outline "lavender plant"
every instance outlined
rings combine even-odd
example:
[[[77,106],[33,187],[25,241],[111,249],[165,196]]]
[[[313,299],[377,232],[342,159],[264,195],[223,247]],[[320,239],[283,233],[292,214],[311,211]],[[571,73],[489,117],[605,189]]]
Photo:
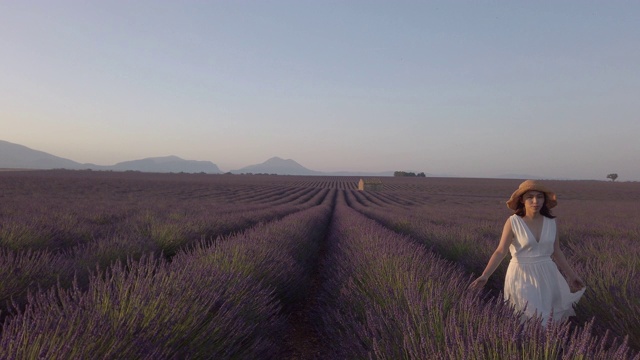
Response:
[[[323,262],[323,306],[315,311],[319,329],[334,356],[345,358],[637,358],[640,290],[634,280],[638,270],[640,225],[636,204],[640,197],[640,188],[632,183],[551,182],[563,205],[558,207],[562,246],[589,287],[578,307],[576,323],[560,323],[544,329],[535,320],[523,323],[499,300],[506,263],[492,276],[490,298],[466,292],[471,273],[480,273],[496,244],[507,211],[503,199],[520,181],[488,179],[385,179],[383,192],[355,192],[358,177],[287,177],[258,175],[228,176],[57,171],[1,173],[2,199],[0,206],[0,296],[4,301],[0,358],[80,358],[95,354],[104,358],[133,358],[276,357],[282,347],[279,337],[287,331],[288,312],[307,293],[329,218],[333,218],[328,261]],[[340,206],[331,211],[335,189],[340,189]],[[12,299],[16,307],[6,305]]]
[[[0,339],[0,358],[30,358],[71,359],[101,358],[105,359],[132,358],[150,359],[157,358],[249,357],[269,355],[274,346],[268,337],[278,331],[278,307],[267,290],[249,279],[230,273],[219,273],[214,270],[195,267],[183,268],[172,268],[164,261],[146,257],[140,261],[111,267],[104,277],[100,276],[93,277],[88,292],[82,292],[76,287],[69,289],[57,288],[47,292],[40,292],[33,295],[26,310],[9,319],[4,326]]]
[[[640,288],[631,280],[639,267],[636,242],[640,241],[637,218],[637,208],[631,206],[634,201],[626,202],[621,199],[611,200],[612,194],[593,192],[581,192],[582,196],[590,195],[588,199],[566,199],[558,209],[561,243],[570,261],[588,284],[584,299],[580,301],[576,310],[578,315],[577,321],[584,324],[594,318],[593,331],[603,337],[608,329],[619,337],[629,336],[629,344],[636,349],[640,349],[640,325],[638,312],[640,295]],[[431,199],[439,201],[433,205],[423,204],[408,208],[369,202],[360,193],[347,193],[350,203],[355,209],[394,230],[407,235],[461,265],[470,272],[479,274],[495,247],[500,233],[501,223],[509,214],[500,215],[501,219],[486,209],[496,207],[492,197],[485,199],[475,196],[463,206],[458,204],[450,204],[452,197]],[[496,296],[502,286],[507,263],[505,260],[490,279],[489,287]],[[626,194],[633,198],[633,191]]]
[[[70,284],[73,277],[73,269],[69,261],[62,256],[46,251],[27,250],[23,251],[5,250],[0,249],[0,312],[4,312],[4,316],[10,308],[12,302],[14,307],[23,307],[27,301],[27,295],[29,291],[35,291],[41,288],[46,289],[53,286],[57,283]]]
[[[181,250],[170,262],[150,256],[143,256],[138,262],[130,258],[125,266],[120,261],[91,277],[86,292],[77,285],[70,288],[59,287],[32,293],[24,310],[16,309],[17,314],[5,320],[0,339],[0,358],[24,358],[35,357],[80,359],[89,357],[112,358],[275,358],[282,350],[277,341],[287,329],[285,308],[301,296],[307,283],[312,258],[317,255],[318,243],[323,237],[331,211],[332,196],[324,197],[323,204],[214,242],[203,240],[194,248]]]
[[[469,279],[462,268],[439,258],[405,236],[401,236],[358,214],[339,202],[335,211],[331,228],[329,264],[325,267],[334,270],[328,275],[324,293],[324,321],[320,329],[333,341],[341,344],[331,355],[341,358],[363,358],[394,359],[403,358],[484,359],[493,358],[497,359],[524,358],[530,359],[555,358],[571,359],[586,358],[608,359],[613,358],[639,358],[626,345],[615,339],[602,339],[593,335],[590,328],[574,328],[570,322],[558,323],[543,329],[539,318],[523,322],[503,301],[493,300],[487,301],[467,289]]]

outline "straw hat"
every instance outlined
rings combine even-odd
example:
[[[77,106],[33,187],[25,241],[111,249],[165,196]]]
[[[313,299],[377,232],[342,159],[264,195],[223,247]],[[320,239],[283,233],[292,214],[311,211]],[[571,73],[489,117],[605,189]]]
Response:
[[[516,210],[521,196],[528,191],[537,191],[545,193],[545,200],[547,208],[554,208],[557,204],[557,198],[555,193],[544,186],[541,182],[534,180],[527,180],[520,184],[520,185],[516,191],[512,194],[510,198],[506,203],[509,208],[515,211]]]

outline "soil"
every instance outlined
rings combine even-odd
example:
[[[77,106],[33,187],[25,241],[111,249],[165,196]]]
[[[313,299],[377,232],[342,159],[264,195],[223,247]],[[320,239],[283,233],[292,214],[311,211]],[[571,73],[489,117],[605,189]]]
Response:
[[[324,238],[319,250],[317,259],[311,274],[311,284],[307,296],[299,303],[294,306],[288,319],[290,329],[288,335],[285,339],[285,346],[286,352],[281,359],[298,360],[303,360],[322,359],[326,358],[325,354],[326,344],[323,344],[322,338],[314,324],[320,305],[318,301],[323,282],[324,268],[327,250],[327,238]]]

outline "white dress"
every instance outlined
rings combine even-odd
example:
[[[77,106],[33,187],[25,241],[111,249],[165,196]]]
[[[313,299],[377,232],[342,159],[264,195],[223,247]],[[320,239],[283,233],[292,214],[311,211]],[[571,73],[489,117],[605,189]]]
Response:
[[[525,318],[536,316],[541,316],[544,325],[552,316],[552,320],[562,320],[575,314],[573,306],[582,296],[585,290],[584,288],[575,293],[571,293],[567,282],[558,269],[557,265],[551,259],[554,249],[554,244],[556,236],[556,224],[555,220],[543,216],[543,224],[539,242],[521,217],[515,214],[510,217],[512,230],[515,235],[510,247],[511,259],[505,278],[504,296],[513,306],[515,310],[522,311]]]

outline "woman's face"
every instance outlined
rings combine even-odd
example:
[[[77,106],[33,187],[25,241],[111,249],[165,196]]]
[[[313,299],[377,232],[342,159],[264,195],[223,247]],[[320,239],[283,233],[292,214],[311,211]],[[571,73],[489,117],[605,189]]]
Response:
[[[532,190],[533,191],[529,191],[522,195],[522,201],[524,205],[527,212],[535,213],[539,212],[543,205],[545,201],[545,196],[543,192],[536,191]]]

